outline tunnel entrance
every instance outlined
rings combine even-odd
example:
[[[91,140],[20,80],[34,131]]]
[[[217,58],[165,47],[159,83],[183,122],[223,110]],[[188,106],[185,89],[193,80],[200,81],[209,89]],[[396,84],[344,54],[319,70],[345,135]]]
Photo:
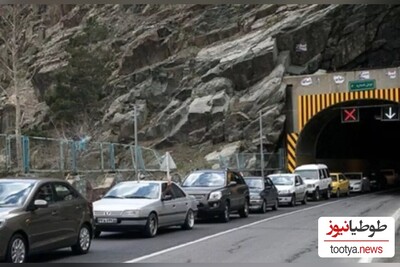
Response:
[[[328,165],[331,171],[344,172],[360,171],[365,172],[375,171],[381,169],[395,169],[398,173],[400,165],[400,121],[381,121],[381,110],[383,106],[394,105],[398,106],[398,103],[386,100],[370,99],[363,99],[344,102],[331,106],[321,111],[308,121],[300,133],[296,147],[296,153],[297,165],[316,163],[323,163]],[[341,123],[341,107],[359,107],[359,122],[349,123]]]

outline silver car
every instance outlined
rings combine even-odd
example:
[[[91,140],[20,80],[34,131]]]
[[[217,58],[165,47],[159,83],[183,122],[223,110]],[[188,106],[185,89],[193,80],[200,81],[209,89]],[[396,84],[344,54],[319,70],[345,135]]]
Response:
[[[274,174],[268,176],[272,181],[278,190],[279,200],[279,204],[283,204],[285,203],[291,206],[295,206],[298,201],[302,201],[302,205],[307,203],[307,192],[306,185],[300,176],[296,174],[284,173],[282,174]]]
[[[140,231],[147,237],[154,237],[160,227],[179,226],[188,230],[193,228],[197,211],[197,206],[195,198],[186,194],[178,185],[173,182],[169,183],[166,181],[128,181],[119,183],[109,190],[107,194],[101,199],[93,203],[93,207],[96,227],[95,233],[95,237],[100,236],[101,232],[107,232]]]
[[[368,178],[364,176],[362,172],[349,172],[343,174],[349,179],[350,185],[350,192],[360,192],[362,193],[371,191],[370,182]]]

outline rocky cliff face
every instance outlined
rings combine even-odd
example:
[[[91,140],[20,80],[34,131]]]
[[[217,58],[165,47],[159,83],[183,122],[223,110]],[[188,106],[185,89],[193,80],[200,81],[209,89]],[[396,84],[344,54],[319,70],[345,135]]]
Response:
[[[287,74],[295,75],[315,72],[319,69],[334,70],[346,70],[355,68],[386,67],[397,65],[400,59],[400,30],[397,20],[400,14],[400,6],[336,5],[135,5],[107,5],[95,6],[85,5],[75,7],[69,7],[59,21],[47,24],[41,44],[32,56],[32,64],[37,70],[32,81],[31,88],[36,94],[37,101],[42,103],[36,113],[31,111],[30,125],[45,125],[48,111],[43,103],[46,92],[54,89],[54,79],[69,63],[69,55],[66,48],[71,45],[71,39],[82,35],[90,18],[95,18],[98,24],[106,27],[108,33],[104,39],[98,40],[89,46],[100,47],[112,56],[110,61],[105,63],[112,67],[112,72],[101,90],[104,96],[100,101],[102,109],[87,122],[95,139],[123,142],[131,142],[133,137],[133,104],[138,104],[140,140],[157,148],[163,148],[183,144],[189,145],[231,143],[241,141],[248,150],[257,139],[259,111],[263,114],[265,141],[272,149],[277,145],[283,131],[285,120],[284,110],[286,85],[282,83],[282,77]]]

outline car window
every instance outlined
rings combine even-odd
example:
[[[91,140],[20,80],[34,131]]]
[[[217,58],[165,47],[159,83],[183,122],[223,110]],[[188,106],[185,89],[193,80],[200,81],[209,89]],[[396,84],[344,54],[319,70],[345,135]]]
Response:
[[[265,181],[266,185],[269,186],[273,186],[273,185],[272,181],[268,178],[266,178]]]
[[[171,185],[173,193],[176,198],[183,198],[185,197],[185,193],[177,186],[174,184]]]
[[[77,194],[68,187],[66,185],[56,183],[58,184],[54,184],[54,188],[56,193],[56,201],[71,201],[77,198]]]
[[[328,169],[324,169],[326,170],[326,177],[329,178],[330,177],[330,173]]]
[[[323,179],[324,174],[323,174],[322,170],[318,170],[319,175],[319,179]]]
[[[298,179],[301,185],[305,184],[304,183],[301,177],[299,176],[297,176]]]
[[[182,187],[218,187],[225,186],[226,184],[226,179],[225,172],[221,171],[197,171],[192,173],[187,176],[182,184]],[[229,181],[229,176],[233,176],[232,172],[228,172],[228,179]]]
[[[238,182],[236,183],[239,184],[245,184],[245,182],[238,174],[234,173],[233,172],[234,181]]]
[[[342,180],[346,180],[346,177],[344,175],[340,175],[340,178],[338,179]]]
[[[172,188],[172,184],[168,185],[167,183],[163,183],[162,186],[162,195],[163,197],[168,196],[172,196],[170,197],[174,198],[174,193]]]
[[[53,203],[55,198],[54,197],[53,191],[51,186],[50,184],[46,184],[46,185],[41,186],[35,196],[34,200],[44,200],[48,202],[49,203]]]

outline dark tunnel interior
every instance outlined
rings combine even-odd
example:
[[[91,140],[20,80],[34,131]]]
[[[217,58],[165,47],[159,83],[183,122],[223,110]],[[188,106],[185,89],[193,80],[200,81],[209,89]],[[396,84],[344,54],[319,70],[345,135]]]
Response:
[[[397,109],[399,104],[384,100],[374,100],[359,100],[342,103],[326,109],[322,111],[311,119],[304,128],[299,137],[296,153],[298,164],[318,163],[325,163],[331,165],[333,169],[340,171],[363,171],[388,168],[399,170],[400,160],[400,121],[381,121],[382,106],[397,105]],[[342,123],[341,118],[341,107],[359,107],[359,122],[347,123]],[[398,109],[392,112],[398,112]]]

